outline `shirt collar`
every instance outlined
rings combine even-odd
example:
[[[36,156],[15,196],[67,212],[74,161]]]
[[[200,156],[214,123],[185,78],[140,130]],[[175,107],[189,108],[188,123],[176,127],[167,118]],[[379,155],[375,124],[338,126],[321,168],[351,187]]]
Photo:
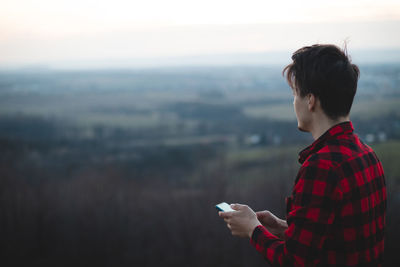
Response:
[[[299,158],[298,161],[302,164],[310,155],[315,153],[318,151],[325,145],[326,141],[334,137],[336,137],[340,135],[352,133],[354,130],[353,126],[351,121],[348,121],[337,124],[329,129],[309,146],[301,151],[299,154]]]

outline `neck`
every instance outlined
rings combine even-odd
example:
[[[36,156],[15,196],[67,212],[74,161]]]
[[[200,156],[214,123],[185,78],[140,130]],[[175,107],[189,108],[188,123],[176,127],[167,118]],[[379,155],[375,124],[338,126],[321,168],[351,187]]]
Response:
[[[328,117],[324,116],[324,118],[319,119],[315,120],[315,124],[314,122],[310,130],[310,132],[312,135],[314,140],[316,140],[328,130],[334,126],[340,123],[345,122],[350,120],[349,116],[341,117],[335,120],[329,119]]]

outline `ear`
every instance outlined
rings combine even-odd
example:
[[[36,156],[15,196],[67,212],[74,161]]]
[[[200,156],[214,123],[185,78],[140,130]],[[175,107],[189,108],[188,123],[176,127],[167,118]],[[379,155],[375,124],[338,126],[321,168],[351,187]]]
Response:
[[[308,107],[309,111],[313,111],[315,109],[317,100],[314,94],[311,93],[307,95],[308,99]]]

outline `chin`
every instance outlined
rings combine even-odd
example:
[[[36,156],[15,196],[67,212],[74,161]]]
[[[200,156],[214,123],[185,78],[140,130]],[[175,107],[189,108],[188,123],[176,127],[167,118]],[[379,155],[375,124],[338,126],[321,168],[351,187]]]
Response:
[[[308,132],[308,131],[304,129],[300,126],[298,126],[298,129],[303,132]]]
[[[298,124],[298,130],[302,132],[310,132],[302,125]]]

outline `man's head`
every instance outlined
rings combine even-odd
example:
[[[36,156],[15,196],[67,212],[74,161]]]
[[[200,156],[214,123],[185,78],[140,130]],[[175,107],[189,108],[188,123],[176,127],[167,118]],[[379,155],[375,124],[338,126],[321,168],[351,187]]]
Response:
[[[334,45],[327,45],[315,44],[317,45],[307,46],[302,48],[293,53],[292,58],[293,62],[284,68],[283,73],[294,92],[295,96],[304,101],[299,104],[311,100],[317,102],[323,112],[330,120],[335,121],[341,118],[348,116],[351,108],[356,91],[359,74],[359,70],[357,66],[351,63],[349,56],[347,54],[346,48],[342,50]],[[298,119],[302,115],[296,113]]]

